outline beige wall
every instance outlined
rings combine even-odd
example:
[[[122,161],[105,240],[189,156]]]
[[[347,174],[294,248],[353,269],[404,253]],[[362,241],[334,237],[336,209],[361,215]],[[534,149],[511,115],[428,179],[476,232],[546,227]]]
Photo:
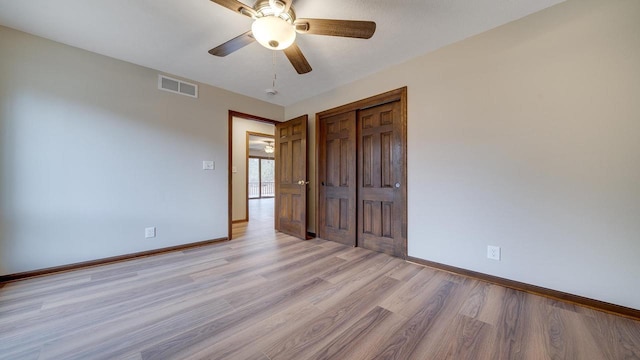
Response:
[[[310,181],[315,187],[315,113],[399,87],[408,86],[409,255],[640,309],[637,275],[640,271],[640,120],[640,45],[640,2],[631,0],[570,0],[565,3],[389,69],[285,109],[201,84],[199,100],[156,90],[157,72],[0,27],[0,271],[1,275],[227,236],[227,117],[229,109],[277,120],[310,113]],[[487,244],[502,246],[503,258],[499,263],[485,258]],[[201,170],[201,160],[216,160],[216,171],[206,173]],[[145,226],[158,226],[158,238],[143,239]],[[315,199],[308,201],[313,214]]]
[[[236,172],[232,174],[232,220],[247,220],[247,207],[246,178],[247,174],[246,161],[247,140],[246,136],[247,132],[257,133],[271,135],[275,135],[275,126],[271,124],[234,117],[232,130],[233,134],[232,164],[235,168]]]
[[[307,113],[311,116],[311,150],[314,146],[314,113],[400,87],[408,85],[408,252],[412,256],[640,309],[638,278],[640,271],[640,80],[640,2],[631,0],[570,0],[564,3],[368,77],[362,80],[286,108],[285,118]],[[502,262],[485,258],[488,244],[502,246]]]
[[[157,90],[157,71],[98,55],[6,28],[0,27],[0,219],[0,274],[9,274],[211,239],[226,237],[228,217],[228,129],[228,110],[232,110],[278,120],[283,118],[284,108],[206,85],[200,85],[200,97],[196,99]],[[157,238],[144,239],[144,227],[157,226]],[[202,171],[202,160],[215,160],[215,171]]]

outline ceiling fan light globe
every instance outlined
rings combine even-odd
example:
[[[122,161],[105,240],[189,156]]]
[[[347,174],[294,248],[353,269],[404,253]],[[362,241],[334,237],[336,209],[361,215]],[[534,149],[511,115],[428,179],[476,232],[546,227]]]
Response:
[[[252,30],[254,38],[263,46],[272,50],[282,50],[288,48],[295,41],[296,33],[294,26],[290,23],[278,17],[272,16],[265,16],[255,20],[252,25]]]

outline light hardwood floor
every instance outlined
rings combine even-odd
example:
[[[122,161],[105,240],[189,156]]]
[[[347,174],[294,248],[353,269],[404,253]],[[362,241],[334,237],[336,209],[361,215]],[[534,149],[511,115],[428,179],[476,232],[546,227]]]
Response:
[[[303,241],[272,231],[272,215],[233,226],[238,239],[219,244],[5,284],[0,290],[0,359],[338,359],[640,359],[640,322],[563,303],[409,263],[386,255],[321,240]],[[251,200],[252,208],[265,204]]]

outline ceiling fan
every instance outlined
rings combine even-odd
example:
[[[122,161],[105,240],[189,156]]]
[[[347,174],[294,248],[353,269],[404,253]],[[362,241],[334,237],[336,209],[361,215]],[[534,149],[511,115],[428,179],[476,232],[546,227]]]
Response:
[[[272,50],[283,50],[286,56],[299,74],[309,73],[312,69],[299,47],[295,43],[296,33],[358,38],[368,39],[372,37],[376,28],[376,23],[371,21],[334,20],[330,19],[313,19],[309,18],[297,19],[292,4],[292,0],[257,0],[252,8],[236,0],[210,0],[213,2],[236,12],[254,19],[252,29],[210,50],[211,55],[223,57],[257,40],[263,46]]]
[[[270,154],[274,153],[275,148],[274,147],[274,142],[272,141],[266,141],[264,142],[268,145],[265,145],[264,150],[265,153]]]

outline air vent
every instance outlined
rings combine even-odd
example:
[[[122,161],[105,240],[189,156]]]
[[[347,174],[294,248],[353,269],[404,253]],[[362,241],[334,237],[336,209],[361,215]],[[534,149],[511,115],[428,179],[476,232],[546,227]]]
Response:
[[[196,98],[198,97],[198,86],[195,84],[188,83],[159,74],[158,81],[158,88],[162,90],[184,95]]]

